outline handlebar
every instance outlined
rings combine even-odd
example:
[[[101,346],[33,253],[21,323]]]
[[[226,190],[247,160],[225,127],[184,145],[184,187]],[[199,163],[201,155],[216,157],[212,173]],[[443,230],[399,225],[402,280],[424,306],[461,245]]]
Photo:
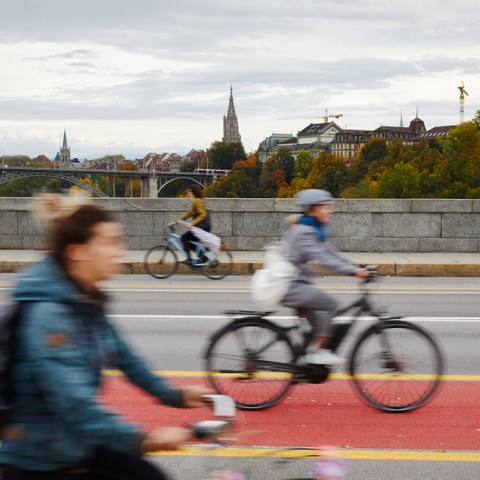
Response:
[[[367,284],[372,282],[376,282],[378,279],[378,266],[376,265],[358,265],[363,269],[367,270],[368,274],[367,278],[363,279],[362,284]]]
[[[214,415],[217,419],[204,420],[198,421],[191,424],[190,427],[192,430],[195,438],[202,440],[216,438],[230,430],[232,420],[235,415],[235,402],[231,397],[223,395],[205,395],[202,398],[205,403],[213,406]]]

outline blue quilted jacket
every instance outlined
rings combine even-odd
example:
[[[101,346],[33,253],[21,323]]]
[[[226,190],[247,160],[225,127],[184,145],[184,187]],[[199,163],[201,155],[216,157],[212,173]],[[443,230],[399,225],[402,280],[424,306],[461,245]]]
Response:
[[[17,407],[10,427],[5,430],[0,446],[0,464],[7,464],[30,470],[57,470],[81,464],[100,446],[131,453],[140,453],[140,444],[144,436],[135,424],[124,422],[98,402],[96,397],[101,383],[101,368],[121,369],[131,381],[168,405],[182,407],[182,391],[171,388],[161,377],[154,375],[125,342],[106,318],[101,295],[87,295],[70,279],[66,276],[50,256],[43,261],[23,273],[16,290],[15,298],[26,302],[16,344],[17,357],[13,369],[13,399]]]

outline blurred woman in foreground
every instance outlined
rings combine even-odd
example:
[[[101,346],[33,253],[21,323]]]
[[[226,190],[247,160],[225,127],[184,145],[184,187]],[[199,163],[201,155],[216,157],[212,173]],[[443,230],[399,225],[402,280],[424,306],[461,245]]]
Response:
[[[165,449],[175,449],[192,436],[190,430],[183,428],[162,428],[151,433],[142,432],[135,424],[124,422],[98,402],[96,397],[101,383],[101,370],[105,367],[122,370],[130,380],[167,405],[175,407],[196,407],[202,405],[201,396],[210,392],[200,386],[180,390],[170,387],[164,379],[151,373],[142,359],[133,352],[106,318],[105,309],[106,297],[98,288],[99,283],[118,273],[125,250],[120,225],[103,209],[84,200],[73,202],[71,197],[50,196],[39,199],[39,212],[48,223],[51,252],[43,261],[24,272],[16,288],[15,299],[26,302],[16,341],[16,357],[12,371],[13,399],[16,407],[11,423],[2,432],[0,462],[3,466],[2,480],[46,479],[53,480],[82,479],[122,479],[162,480],[168,477],[141,457],[145,453]]]

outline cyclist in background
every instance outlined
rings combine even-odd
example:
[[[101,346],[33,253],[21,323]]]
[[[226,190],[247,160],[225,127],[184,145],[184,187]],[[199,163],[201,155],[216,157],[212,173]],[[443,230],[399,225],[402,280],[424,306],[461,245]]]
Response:
[[[328,231],[327,226],[333,214],[331,194],[324,190],[314,189],[300,191],[296,196],[295,203],[302,211],[304,215],[296,216],[286,236],[289,260],[299,267],[299,274],[291,283],[286,295],[281,302],[284,306],[297,309],[300,316],[306,318],[312,326],[314,335],[314,340],[311,346],[312,351],[306,355],[306,362],[312,364],[334,365],[342,363],[343,359],[328,348],[331,337],[330,326],[337,304],[334,298],[314,285],[314,269],[306,263],[311,262],[319,264],[337,273],[356,276],[360,278],[365,278],[369,275],[366,270],[357,266],[337,251],[333,245],[328,241]]]
[[[11,381],[12,401],[16,407],[10,422],[2,431],[0,452],[1,480],[94,480],[121,479],[164,480],[168,477],[141,456],[145,453],[165,449],[174,449],[192,437],[189,429],[178,427],[161,428],[150,433],[144,432],[135,424],[122,420],[98,401],[102,368],[120,369],[134,383],[167,405],[175,407],[197,407],[202,405],[202,396],[211,390],[201,387],[172,388],[163,378],[152,373],[141,358],[130,348],[106,317],[106,297],[99,289],[99,283],[118,273],[125,250],[122,240],[121,226],[103,209],[91,203],[67,201],[68,197],[51,196],[42,198],[40,211],[50,226],[51,253],[42,261],[23,273],[16,288],[15,299],[26,302],[17,334]]]
[[[203,190],[199,185],[193,184],[188,187],[186,192],[191,201],[190,209],[178,218],[178,220],[185,220],[192,218],[191,222],[187,224],[187,228],[194,226],[210,232],[211,226],[210,217],[205,205],[203,198]],[[192,263],[191,252],[194,248],[192,241],[199,241],[197,237],[189,230],[181,236],[181,238],[184,250],[187,256],[183,263],[190,264]],[[199,258],[200,263],[206,262],[209,259],[203,258]]]

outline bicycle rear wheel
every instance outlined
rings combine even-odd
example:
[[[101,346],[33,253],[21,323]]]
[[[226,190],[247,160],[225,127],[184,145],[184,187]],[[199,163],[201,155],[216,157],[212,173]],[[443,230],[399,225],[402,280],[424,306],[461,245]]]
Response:
[[[168,245],[160,245],[152,248],[146,253],[144,261],[144,270],[153,277],[159,279],[166,279],[176,272],[178,268],[178,261],[175,253]]]
[[[216,259],[210,262],[209,264],[199,268],[204,275],[211,279],[218,280],[222,279],[231,273],[233,269],[233,258],[231,253],[224,246],[223,249],[216,254]]]
[[[350,371],[354,388],[369,405],[386,412],[404,412],[416,409],[427,403],[440,386],[443,369],[443,361],[440,349],[436,342],[430,334],[420,327],[405,321],[397,320],[387,320],[377,323],[368,329],[361,335],[353,348],[350,360]]]
[[[294,349],[288,336],[274,324],[266,320],[256,317],[249,320],[235,321],[229,324],[214,335],[206,352],[206,368],[208,377],[212,386],[218,393],[230,396],[235,400],[238,408],[249,410],[257,410],[269,407],[281,400],[289,388],[293,380],[293,375],[288,370],[288,364],[294,361]]]

